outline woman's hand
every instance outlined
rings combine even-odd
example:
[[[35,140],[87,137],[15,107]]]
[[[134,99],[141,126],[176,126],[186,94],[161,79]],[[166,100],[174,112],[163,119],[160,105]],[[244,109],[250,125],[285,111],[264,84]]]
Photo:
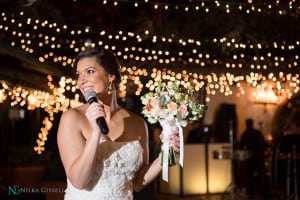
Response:
[[[174,151],[179,152],[180,150],[180,142],[179,131],[177,127],[175,131],[174,129],[169,135],[169,141],[170,147],[172,147]],[[163,142],[163,133],[161,133],[160,136],[161,141]]]
[[[100,117],[105,117],[105,113],[103,104],[100,102],[93,102],[87,109],[85,114],[93,130],[97,130],[97,132],[101,132],[99,127],[97,123],[97,119]]]

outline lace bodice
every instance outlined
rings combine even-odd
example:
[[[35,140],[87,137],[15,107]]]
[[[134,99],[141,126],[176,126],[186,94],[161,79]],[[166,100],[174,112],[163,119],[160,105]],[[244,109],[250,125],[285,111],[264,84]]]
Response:
[[[81,199],[90,200],[128,200],[133,199],[133,188],[132,181],[134,174],[138,169],[142,162],[142,154],[143,150],[138,140],[128,142],[121,142],[103,141],[99,143],[99,147],[96,156],[96,164],[94,174],[91,180],[88,185],[88,190],[79,190],[72,186],[69,180],[67,180],[67,188],[65,192],[65,200],[83,200]]]

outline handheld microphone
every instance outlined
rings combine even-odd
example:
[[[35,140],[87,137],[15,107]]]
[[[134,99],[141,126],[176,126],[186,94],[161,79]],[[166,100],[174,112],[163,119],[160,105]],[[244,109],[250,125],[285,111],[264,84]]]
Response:
[[[104,117],[100,117],[96,119],[96,121],[101,131],[101,133],[106,134],[108,134],[109,130],[106,122]],[[85,96],[85,100],[90,104],[94,102],[97,102],[96,93],[95,91],[88,91]]]

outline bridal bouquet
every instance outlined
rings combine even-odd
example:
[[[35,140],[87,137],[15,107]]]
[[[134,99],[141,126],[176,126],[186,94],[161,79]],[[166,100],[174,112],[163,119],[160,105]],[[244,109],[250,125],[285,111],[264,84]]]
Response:
[[[169,84],[158,82],[158,86],[155,88],[154,92],[150,92],[141,97],[142,104],[144,105],[142,112],[149,122],[153,124],[159,122],[162,127],[162,132],[163,136],[162,141],[163,143],[161,153],[161,161],[163,170],[162,175],[164,180],[168,182],[168,166],[172,166],[178,163],[183,167],[183,143],[184,145],[183,136],[183,132],[182,127],[184,127],[190,122],[197,120],[203,116],[207,106],[199,102],[199,92],[197,93],[192,87],[188,88],[181,86],[175,82]],[[176,127],[179,130],[180,144],[179,161],[176,153],[169,144],[169,135]]]

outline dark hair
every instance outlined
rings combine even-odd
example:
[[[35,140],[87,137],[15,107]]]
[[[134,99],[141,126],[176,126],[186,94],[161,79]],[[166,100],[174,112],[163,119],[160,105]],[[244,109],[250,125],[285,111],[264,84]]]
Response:
[[[108,74],[115,75],[116,79],[115,77],[114,83],[116,89],[121,81],[121,79],[120,66],[116,56],[115,55],[112,51],[101,48],[90,48],[86,50],[79,53],[76,57],[74,63],[74,68],[76,72],[77,65],[79,61],[80,60],[84,58],[91,57],[97,58],[96,59],[97,63],[101,65]]]

